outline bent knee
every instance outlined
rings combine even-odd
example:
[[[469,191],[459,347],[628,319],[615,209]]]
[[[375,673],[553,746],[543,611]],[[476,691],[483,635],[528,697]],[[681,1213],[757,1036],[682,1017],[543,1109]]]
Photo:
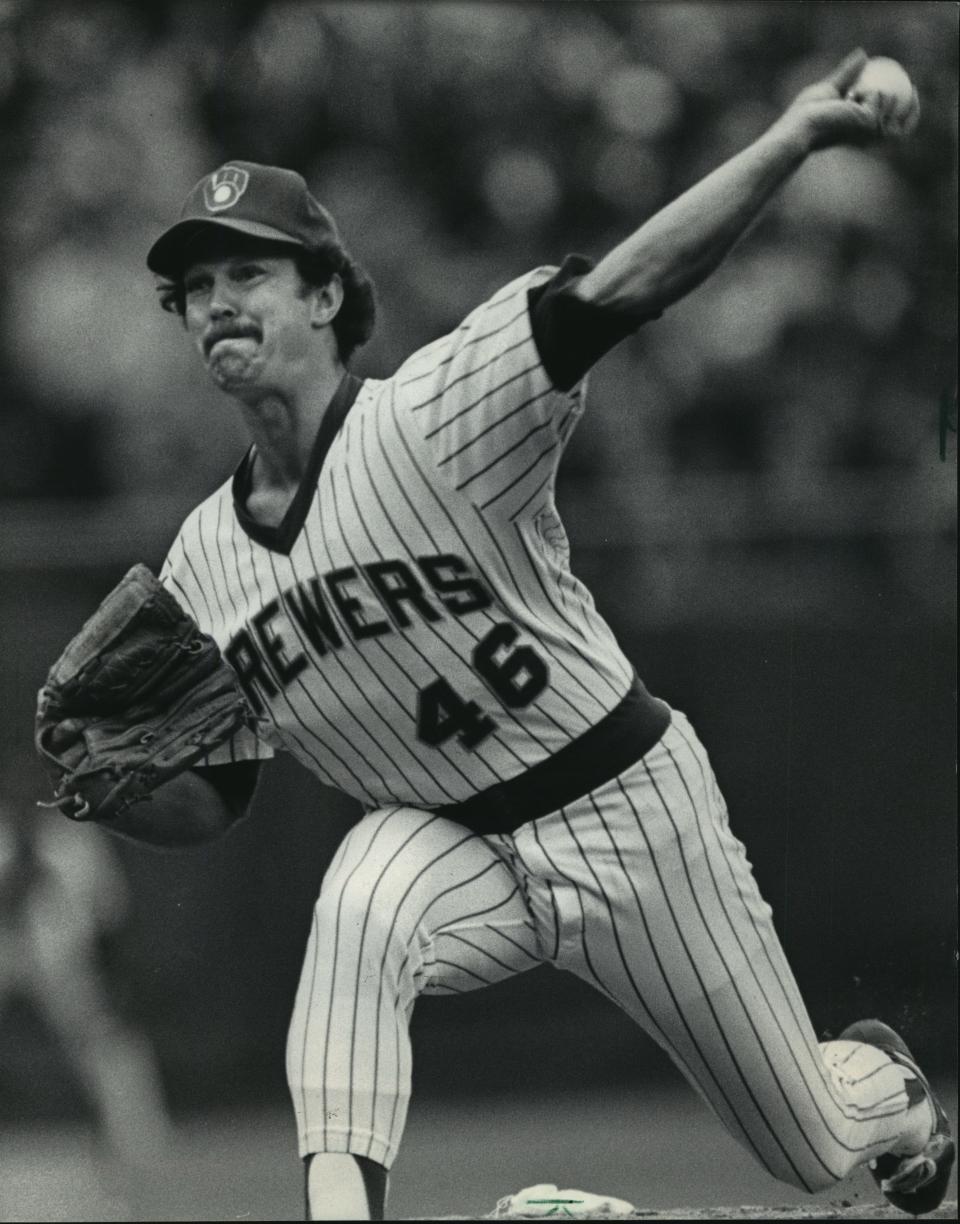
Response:
[[[846,1178],[860,1163],[857,1153],[835,1148],[826,1157],[816,1154],[807,1159],[784,1162],[769,1170],[777,1180],[795,1189],[811,1195],[834,1188]]]
[[[805,1183],[795,1179],[790,1180],[793,1186],[810,1194],[814,1194],[834,1188],[843,1181],[856,1165],[853,1161],[848,1165],[845,1161],[839,1169],[828,1169],[818,1166],[807,1172]]]
[[[321,934],[350,931],[374,939],[398,938],[407,943],[426,902],[437,892],[439,876],[433,869],[445,849],[440,831],[434,826],[444,823],[427,811],[413,808],[402,808],[371,813],[350,832],[343,853],[325,877],[314,909]]]
[[[372,891],[368,880],[361,878],[343,883],[337,887],[323,888],[315,904],[315,930],[319,947],[327,949],[327,955],[345,956],[358,962],[367,960],[372,956],[379,958],[390,947],[398,949],[406,944],[407,934],[397,916],[397,905],[388,898]]]

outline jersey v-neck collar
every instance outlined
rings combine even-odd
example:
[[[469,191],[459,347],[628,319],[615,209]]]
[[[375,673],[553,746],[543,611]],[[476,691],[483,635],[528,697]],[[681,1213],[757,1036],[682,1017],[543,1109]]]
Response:
[[[251,490],[253,461],[255,452],[252,444],[235,472],[232,483],[232,493],[236,517],[243,531],[256,542],[271,551],[288,555],[301,531],[312,502],[323,463],[341,425],[357,397],[364,381],[347,372],[343,377],[323,416],[306,469],[296,492],[281,522],[275,526],[265,525],[253,518],[246,507]]]

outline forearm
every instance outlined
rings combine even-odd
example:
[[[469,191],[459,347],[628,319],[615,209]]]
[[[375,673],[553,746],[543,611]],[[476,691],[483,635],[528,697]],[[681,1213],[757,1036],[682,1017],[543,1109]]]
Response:
[[[580,282],[576,295],[587,301],[640,317],[655,314],[687,294],[715,270],[771,197],[804,161],[810,148],[802,126],[780,121],[749,147],[718,168],[654,216],[599,262]]]

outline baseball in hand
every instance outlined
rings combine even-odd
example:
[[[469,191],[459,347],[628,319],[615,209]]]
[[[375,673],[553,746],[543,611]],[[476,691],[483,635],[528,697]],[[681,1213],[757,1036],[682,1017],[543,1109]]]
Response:
[[[883,133],[892,136],[906,136],[914,130],[919,120],[920,108],[917,91],[904,68],[896,61],[887,57],[876,57],[868,60],[857,79],[847,92],[847,97],[870,106],[878,115]]]

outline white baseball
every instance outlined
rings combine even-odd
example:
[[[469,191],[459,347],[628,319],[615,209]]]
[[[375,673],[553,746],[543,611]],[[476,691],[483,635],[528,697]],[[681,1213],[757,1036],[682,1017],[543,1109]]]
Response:
[[[877,111],[883,131],[888,135],[903,136],[910,134],[915,128],[919,119],[920,107],[917,91],[905,69],[897,61],[887,57],[874,57],[866,63],[857,79],[848,91],[847,97],[871,106]]]

